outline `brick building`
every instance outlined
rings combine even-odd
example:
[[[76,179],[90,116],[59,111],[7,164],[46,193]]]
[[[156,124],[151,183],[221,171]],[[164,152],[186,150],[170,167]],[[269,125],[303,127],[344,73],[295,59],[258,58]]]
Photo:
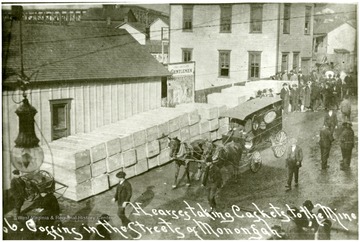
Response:
[[[244,3],[236,4],[170,4],[170,38],[169,63],[195,61],[196,65],[195,78],[196,101],[206,102],[205,95],[230,85],[252,80],[269,78],[278,71],[302,68],[304,73],[310,72],[312,52],[313,20],[313,4],[301,3],[284,4],[280,3],[266,3],[262,4]]]

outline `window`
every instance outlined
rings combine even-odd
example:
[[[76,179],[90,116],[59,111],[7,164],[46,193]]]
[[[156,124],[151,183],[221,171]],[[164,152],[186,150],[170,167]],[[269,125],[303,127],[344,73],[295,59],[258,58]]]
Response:
[[[230,33],[231,31],[231,25],[232,13],[232,9],[231,5],[220,5],[221,10],[220,27],[220,33]]]
[[[262,20],[263,5],[259,4],[251,4],[250,23],[250,32],[253,33],[261,33],[262,31],[262,24],[263,18]]]
[[[284,12],[283,29],[283,33],[285,34],[289,34],[290,32],[290,27],[291,5],[289,4],[285,4],[284,7]]]
[[[283,72],[286,70],[288,70],[288,58],[289,54],[287,53],[282,53],[281,69],[282,73]]]
[[[51,120],[51,128],[52,140],[55,140],[70,135],[70,117],[71,99],[61,99],[59,100],[50,100]]]
[[[222,77],[229,77],[230,61],[230,51],[226,50],[220,50],[219,53],[219,76]]]
[[[312,7],[310,6],[306,6],[305,13],[305,25],[304,34],[310,34],[311,28],[311,17]]]
[[[297,72],[299,68],[299,54],[298,52],[294,52],[293,55],[293,70],[295,70]]]
[[[193,6],[191,5],[186,5],[184,6],[183,7],[183,31],[192,31],[193,25]]]
[[[182,58],[183,62],[188,62],[192,61],[192,49],[182,49]]]
[[[255,79],[260,78],[260,72],[261,56],[261,52],[249,52],[249,79]]]

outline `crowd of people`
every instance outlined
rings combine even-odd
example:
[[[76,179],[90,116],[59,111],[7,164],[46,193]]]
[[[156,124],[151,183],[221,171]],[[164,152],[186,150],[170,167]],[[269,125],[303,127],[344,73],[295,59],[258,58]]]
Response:
[[[318,111],[321,109],[328,109],[331,107],[335,107],[339,110],[340,102],[345,96],[356,95],[353,86],[353,77],[349,74],[328,74],[328,76],[318,76],[314,70],[308,77],[300,72],[298,73],[291,71],[290,74],[284,73],[281,80],[297,81],[297,84],[292,84],[284,83],[280,93],[280,96],[283,101],[284,113],[293,112]]]

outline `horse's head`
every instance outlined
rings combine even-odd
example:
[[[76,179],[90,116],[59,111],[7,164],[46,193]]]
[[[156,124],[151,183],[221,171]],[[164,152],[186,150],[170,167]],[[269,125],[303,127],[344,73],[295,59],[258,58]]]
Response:
[[[168,137],[169,143],[168,142],[168,146],[170,149],[170,158],[175,158],[179,151],[181,143],[179,139],[177,137],[173,138]]]
[[[212,155],[215,149],[215,146],[212,141],[206,140],[204,144],[202,146],[203,151],[202,155],[202,159],[204,159],[204,161],[207,157]]]

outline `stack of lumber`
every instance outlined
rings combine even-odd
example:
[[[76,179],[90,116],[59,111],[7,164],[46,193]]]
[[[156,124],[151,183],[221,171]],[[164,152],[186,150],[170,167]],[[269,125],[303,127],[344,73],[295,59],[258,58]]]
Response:
[[[72,200],[79,201],[108,190],[119,182],[115,174],[122,170],[127,173],[127,179],[142,174],[153,168],[164,164],[170,161],[168,143],[168,137],[177,137],[182,141],[191,141],[201,138],[206,138],[210,140],[216,140],[221,138],[222,133],[227,132],[228,122],[223,118],[219,118],[220,113],[227,107],[207,104],[186,104],[171,108],[161,108],[139,114],[106,126],[101,127],[89,133],[76,134],[53,141],[47,146],[43,146],[45,159],[41,169],[48,171],[53,175],[56,181],[68,186],[63,196]]]

